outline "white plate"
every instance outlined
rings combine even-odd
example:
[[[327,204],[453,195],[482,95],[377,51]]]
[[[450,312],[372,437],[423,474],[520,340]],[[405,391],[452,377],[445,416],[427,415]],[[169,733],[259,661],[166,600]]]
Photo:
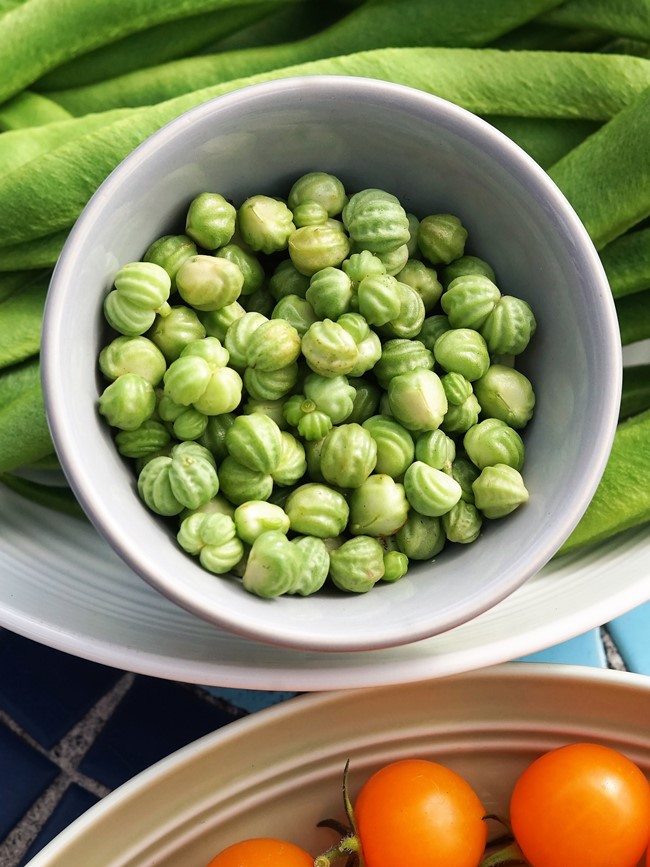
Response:
[[[350,790],[353,798],[363,780],[376,768],[394,759],[419,756],[440,761],[460,773],[475,787],[487,811],[507,816],[509,791],[524,766],[542,752],[575,740],[596,741],[620,750],[650,774],[650,740],[646,723],[650,717],[650,680],[644,676],[577,667],[519,663],[438,681],[358,692],[352,691],[300,697],[229,725],[165,759],[115,791],[69,827],[30,862],[30,867],[203,867],[221,848],[244,837],[269,835],[288,838],[316,854],[335,842],[333,832],[315,827],[320,818],[343,816],[340,782],[345,759],[350,758]]]
[[[600,625],[650,599],[650,547],[647,528],[637,529],[583,554],[553,562],[497,606],[473,620],[446,633],[402,647],[354,653],[305,652],[258,643],[221,630],[177,607],[128,569],[88,523],[48,511],[0,488],[0,625],[49,646],[117,668],[185,682],[241,688],[300,691],[353,688],[412,682],[481,668],[541,650]]]

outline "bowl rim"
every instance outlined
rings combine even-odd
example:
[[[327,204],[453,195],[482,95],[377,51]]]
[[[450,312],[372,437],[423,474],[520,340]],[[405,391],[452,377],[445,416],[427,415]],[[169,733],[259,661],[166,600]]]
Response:
[[[41,377],[47,419],[54,446],[71,489],[98,531],[138,575],[177,604],[204,619],[242,636],[298,649],[326,651],[372,650],[418,641],[457,626],[493,607],[548,563],[582,517],[604,471],[616,429],[621,386],[622,352],[615,308],[603,266],[588,233],[568,200],[548,175],[525,151],[486,121],[452,102],[415,88],[378,79],[341,75],[317,75],[280,78],[247,86],[205,101],[171,120],[139,144],[108,175],[88,201],[71,230],[53,272],[43,314],[42,361]],[[603,350],[617,364],[610,364],[608,382],[602,382],[602,391],[611,395],[610,407],[601,422],[600,436],[593,449],[590,481],[565,522],[540,548],[526,569],[490,595],[462,608],[440,628],[421,627],[406,638],[402,632],[388,627],[374,640],[349,634],[332,637],[313,636],[307,629],[289,636],[270,618],[242,618],[241,612],[224,610],[203,603],[181,584],[164,581],[139,554],[137,546],[124,536],[87,476],[78,472],[65,412],[62,383],[47,371],[56,368],[57,330],[50,325],[58,321],[65,293],[57,289],[70,281],[79,249],[88,233],[87,227],[105,207],[114,191],[161,147],[195,123],[248,101],[281,95],[304,99],[309,90],[324,89],[331,92],[342,88],[354,92],[378,93],[395,98],[415,112],[435,112],[450,124],[463,124],[479,132],[485,142],[504,155],[500,158],[528,178],[562,218],[564,235],[571,234],[595,285],[599,286]]]
[[[650,704],[650,678],[640,673],[579,665],[541,662],[509,662],[474,671],[470,671],[413,684],[383,685],[361,690],[347,689],[299,695],[264,708],[227,724],[178,749],[123,783],[77,818],[35,855],[27,867],[58,867],[65,864],[69,847],[115,825],[115,815],[130,809],[133,815],[145,814],[148,841],[162,838],[170,832],[170,810],[180,823],[198,815],[206,800],[202,769],[219,754],[246,753],[246,744],[264,743],[266,732],[287,729],[300,733],[316,719],[339,718],[354,720],[367,700],[379,702],[382,710],[382,723],[387,727],[389,710],[401,694],[416,702],[416,696],[435,700],[442,709],[442,731],[457,738],[483,733],[480,715],[458,720],[456,730],[451,729],[449,715],[445,713],[444,697],[464,690],[471,710],[486,709],[494,685],[513,694],[576,687],[609,696],[611,700],[623,696],[638,696],[645,704]],[[520,703],[521,717],[514,732],[521,737],[533,736],[542,731],[557,737],[564,733],[568,740],[593,740],[596,728],[601,739],[606,728],[623,753],[633,741],[617,734],[611,721],[607,725],[596,717],[589,737],[575,733],[576,718],[587,713],[575,704],[566,705],[559,716],[550,721],[527,716],[525,703]],[[169,793],[171,804],[155,804],[156,794],[162,788]],[[336,746],[336,738],[327,738],[327,728],[322,740],[322,750]],[[146,835],[143,830],[138,837],[131,832],[130,841],[141,846]],[[260,776],[265,768],[253,764],[247,771]],[[179,778],[191,780],[189,791],[178,785]],[[280,763],[279,757],[272,755],[270,768]],[[392,720],[389,731],[393,735],[398,725]],[[349,739],[353,724],[348,722],[345,727]],[[444,749],[448,742],[431,738]],[[476,750],[480,751],[484,743],[477,739]],[[122,842],[121,849],[132,848],[128,843]],[[168,823],[159,828],[160,818]],[[509,716],[502,729],[513,720]]]

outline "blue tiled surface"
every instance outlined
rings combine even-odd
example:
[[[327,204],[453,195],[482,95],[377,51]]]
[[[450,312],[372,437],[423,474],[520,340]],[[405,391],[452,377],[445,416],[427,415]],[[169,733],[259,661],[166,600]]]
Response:
[[[48,759],[4,725],[0,725],[0,834],[5,837],[15,824],[58,774],[58,767]]]
[[[61,830],[111,790],[184,745],[243,716],[292,697],[293,692],[271,692],[192,686],[120,671],[72,657],[0,629],[0,866],[22,867]],[[622,659],[619,667],[650,674],[650,603],[608,624],[607,633],[613,639]],[[542,652],[521,658],[526,661],[583,664],[602,668],[612,663],[605,651],[601,630],[595,629]]]
[[[647,603],[616,619],[609,624],[609,631],[621,654],[625,660],[628,668],[633,671],[650,676],[650,603]]]
[[[206,702],[177,684],[142,676],[137,679],[99,734],[79,766],[80,771],[110,788],[116,787],[161,758],[175,751],[190,742],[232,721],[233,715],[225,712],[218,706]]]
[[[543,662],[563,664],[579,664],[587,666],[605,668],[607,667],[607,660],[602,640],[598,629],[593,629],[588,632],[575,638],[558,644],[546,650],[522,657],[520,661],[533,662]]]

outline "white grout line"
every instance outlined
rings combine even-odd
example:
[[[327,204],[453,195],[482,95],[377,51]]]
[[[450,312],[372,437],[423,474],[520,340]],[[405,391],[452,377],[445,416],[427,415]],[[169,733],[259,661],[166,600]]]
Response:
[[[57,806],[69,786],[73,783],[102,799],[111,789],[78,771],[78,766],[111,716],[133,684],[136,675],[126,672],[113,687],[98,700],[81,720],[50,750],[45,749],[7,714],[0,708],[0,720],[32,748],[59,768],[60,772],[52,783],[33,804],[0,845],[0,866],[5,867],[16,867],[20,862]]]

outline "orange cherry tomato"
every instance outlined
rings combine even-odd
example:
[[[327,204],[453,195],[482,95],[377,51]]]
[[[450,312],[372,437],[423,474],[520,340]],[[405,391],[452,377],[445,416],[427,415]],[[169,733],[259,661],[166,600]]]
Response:
[[[408,759],[389,764],[375,773],[362,788],[354,806],[354,815],[366,867],[477,867],[483,854],[487,836],[487,825],[483,818],[485,811],[476,793],[464,779],[448,768],[428,760]]]
[[[510,818],[515,838],[528,860],[536,867],[633,867],[642,858],[650,836],[650,784],[640,769],[631,761],[616,750],[594,743],[575,743],[550,751],[533,762],[522,774],[516,784],[511,797]]]
[[[273,838],[251,838],[230,845],[209,862],[208,867],[313,867],[314,858],[301,848],[289,842]]]

